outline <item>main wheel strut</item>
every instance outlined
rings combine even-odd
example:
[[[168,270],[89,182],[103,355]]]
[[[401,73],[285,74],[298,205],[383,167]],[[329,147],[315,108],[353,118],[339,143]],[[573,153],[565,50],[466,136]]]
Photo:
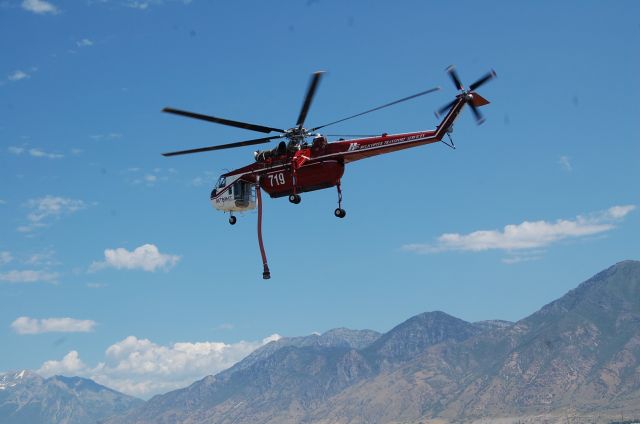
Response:
[[[337,190],[338,194],[338,208],[334,210],[334,215],[339,218],[343,218],[346,216],[346,212],[342,207],[341,202],[342,204],[342,198],[341,183],[339,180],[336,185]]]

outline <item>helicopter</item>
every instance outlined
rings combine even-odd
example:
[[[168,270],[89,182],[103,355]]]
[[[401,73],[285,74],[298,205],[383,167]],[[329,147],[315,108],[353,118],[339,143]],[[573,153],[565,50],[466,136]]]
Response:
[[[232,226],[238,221],[234,213],[258,209],[258,239],[263,265],[263,278],[268,280],[271,276],[262,239],[262,189],[273,198],[286,197],[292,204],[299,204],[302,200],[300,193],[336,187],[338,198],[338,206],[334,211],[335,217],[344,218],[346,213],[342,206],[341,178],[348,163],[400,150],[441,142],[455,149],[451,135],[455,121],[464,107],[468,105],[479,125],[485,121],[478,108],[490,103],[475,90],[497,76],[493,69],[465,88],[453,65],[445,69],[459,93],[453,100],[436,111],[436,118],[443,117],[435,129],[396,134],[369,135],[329,142],[328,135],[322,135],[318,130],[440,90],[440,87],[435,87],[389,103],[309,129],[304,126],[310,107],[324,72],[319,71],[312,74],[296,124],[288,129],[265,126],[166,107],[162,112],[267,134],[278,133],[271,136],[212,146],[162,153],[167,157],[263,144],[281,140],[273,149],[255,151],[253,163],[221,175],[211,192],[210,201],[215,209],[229,213],[229,222]],[[449,143],[444,140],[445,136],[449,137]]]

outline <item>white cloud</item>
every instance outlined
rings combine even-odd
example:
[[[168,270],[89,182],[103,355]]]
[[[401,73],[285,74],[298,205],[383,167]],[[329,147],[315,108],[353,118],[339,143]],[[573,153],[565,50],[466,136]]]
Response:
[[[19,155],[23,153],[25,150],[26,149],[22,147],[12,146],[11,146],[7,148],[9,152],[15,155]]]
[[[0,251],[0,266],[6,265],[7,264],[13,260],[13,256],[12,256],[11,252],[7,251]]]
[[[136,9],[143,10],[147,9],[151,3],[151,1],[131,1],[127,3],[128,7]]]
[[[85,364],[80,359],[77,351],[73,350],[63,357],[62,361],[57,361],[53,360],[45,362],[37,372],[39,374],[46,377],[56,375],[75,376],[83,373],[87,368]]]
[[[94,45],[93,41],[87,38],[83,38],[83,39],[76,42],[76,45],[79,47],[89,47]]]
[[[18,227],[18,231],[23,232],[30,232],[37,228],[46,226],[49,219],[59,218],[64,215],[69,215],[87,207],[87,205],[84,201],[76,199],[66,198],[58,196],[49,195],[39,198],[31,199],[27,202],[27,206],[33,211],[26,216],[30,224]]]
[[[108,267],[112,267],[118,269],[139,269],[150,272],[160,269],[167,271],[177,264],[181,256],[160,253],[157,247],[152,244],[146,244],[136,248],[135,250],[129,252],[126,248],[106,249],[104,253],[105,260],[100,262],[95,262],[90,266],[90,271],[96,271]]]
[[[96,141],[110,140],[114,140],[121,139],[123,135],[121,133],[111,132],[113,133],[101,134],[97,134],[89,136],[92,139]]]
[[[19,283],[28,283],[39,282],[56,283],[59,276],[59,274],[55,272],[32,270],[12,270],[4,273],[0,273],[0,282]]]
[[[24,264],[31,265],[40,266],[44,266],[48,267],[57,265],[61,264],[55,258],[56,254],[54,250],[51,249],[30,255],[25,261],[24,259]]]
[[[56,332],[70,333],[79,332],[92,332],[97,323],[92,320],[80,320],[67,317],[59,318],[53,318],[37,319],[24,316],[17,319],[10,325],[14,332],[21,335],[30,334],[28,335]]]
[[[623,218],[634,209],[635,205],[626,205],[624,206],[614,206],[604,211],[598,212],[585,216],[580,215],[572,220],[558,220],[554,222],[542,221],[525,221],[519,224],[506,225],[502,231],[496,230],[480,230],[468,234],[446,233],[438,237],[436,243],[421,243],[404,245],[402,250],[425,254],[447,251],[472,251],[501,250],[510,251],[540,248],[568,238],[578,238],[607,232],[615,228],[615,223]],[[506,263],[514,263],[517,261],[513,260]]]
[[[14,82],[30,78],[29,74],[21,70],[17,70],[12,73],[8,75],[7,79],[10,81]]]
[[[57,159],[65,157],[63,154],[47,152],[41,149],[37,148],[32,148],[28,150],[29,155],[34,157],[38,157],[52,159]],[[28,151],[25,147],[9,146],[7,150],[11,153],[15,155],[20,155]]]
[[[153,6],[158,6],[171,1],[165,0],[129,0],[125,5],[130,8],[141,10],[146,10]],[[173,0],[170,2],[178,2],[182,3],[186,5],[190,4],[193,0]]]
[[[24,0],[22,3],[22,8],[28,11],[38,14],[44,14],[48,13],[55,14],[59,12],[56,6],[49,2],[44,0]]]
[[[51,159],[57,159],[62,158],[65,156],[63,154],[53,153],[49,153],[37,148],[33,148],[29,149],[29,151],[30,156],[39,157],[43,157]]]
[[[234,324],[230,323],[223,323],[215,327],[216,330],[231,330],[235,328]]]
[[[77,351],[71,351],[60,361],[46,361],[37,372],[45,377],[56,374],[78,375],[90,378],[99,383],[131,395],[147,398],[152,395],[187,386],[196,380],[228,368],[245,357],[256,349],[273,340],[277,340],[280,335],[273,335],[260,341],[247,342],[243,341],[230,344],[219,342],[182,342],[165,345],[157,344],[147,339],[140,339],[134,336],[130,336],[108,347],[105,352],[104,360],[93,366],[86,365],[80,358]]]
[[[202,186],[206,184],[207,185],[213,186],[215,182],[215,178],[213,173],[209,171],[205,171],[203,176],[198,176],[192,179],[189,183],[189,185],[196,187],[198,187]]]
[[[605,218],[609,217],[613,219],[621,219],[625,217],[629,213],[637,207],[634,205],[625,205],[623,206],[614,206],[608,209],[605,214]]]
[[[526,251],[526,254],[518,255],[510,255],[502,259],[502,262],[509,265],[514,264],[525,262],[534,261],[541,259],[543,257],[539,254],[533,254]]]
[[[33,221],[41,221],[47,217],[56,216],[73,213],[83,209],[87,206],[85,202],[81,200],[61,197],[57,196],[48,195],[42,198],[30,199],[27,205],[35,211],[29,214],[29,219]]]
[[[569,172],[572,171],[572,166],[570,160],[571,159],[567,156],[561,156],[558,162],[563,168],[564,169]]]
[[[169,179],[174,177],[179,172],[173,168],[163,168],[157,167],[150,170],[145,170],[139,167],[131,167],[119,172],[125,176],[126,181],[134,185],[144,185],[148,187],[152,187],[159,183],[163,183],[169,181]]]

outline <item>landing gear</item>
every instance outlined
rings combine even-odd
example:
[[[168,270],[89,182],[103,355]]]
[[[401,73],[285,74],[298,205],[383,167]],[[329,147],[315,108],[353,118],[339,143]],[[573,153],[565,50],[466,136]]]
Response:
[[[294,204],[299,204],[301,201],[301,197],[297,194],[293,194],[289,195],[289,201]]]
[[[338,208],[334,210],[334,215],[339,218],[343,218],[346,216],[346,212],[342,207],[341,205],[342,201],[342,194],[340,181],[336,184],[338,195]]]
[[[235,216],[231,215],[229,218],[229,224],[231,225],[235,225],[237,221],[237,218]]]

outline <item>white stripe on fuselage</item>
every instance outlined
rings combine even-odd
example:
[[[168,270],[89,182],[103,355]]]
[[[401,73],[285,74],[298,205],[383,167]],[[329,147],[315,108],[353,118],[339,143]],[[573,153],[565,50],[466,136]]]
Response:
[[[357,149],[334,153],[311,158],[309,160],[303,167],[313,165],[326,159],[341,156],[348,156],[357,153],[384,149],[389,147],[394,146],[416,143],[436,138],[436,134],[426,137],[404,140],[406,137],[395,138],[390,140],[381,141],[379,146],[376,142],[374,146],[358,147]],[[263,168],[258,171],[261,173],[267,173],[284,168],[289,165],[288,163],[278,165],[268,168]],[[249,171],[244,174],[253,173],[257,173],[254,171]],[[348,141],[342,141],[339,143],[348,143]],[[239,175],[237,174],[232,174],[228,176]],[[358,144],[356,141],[351,144]]]

